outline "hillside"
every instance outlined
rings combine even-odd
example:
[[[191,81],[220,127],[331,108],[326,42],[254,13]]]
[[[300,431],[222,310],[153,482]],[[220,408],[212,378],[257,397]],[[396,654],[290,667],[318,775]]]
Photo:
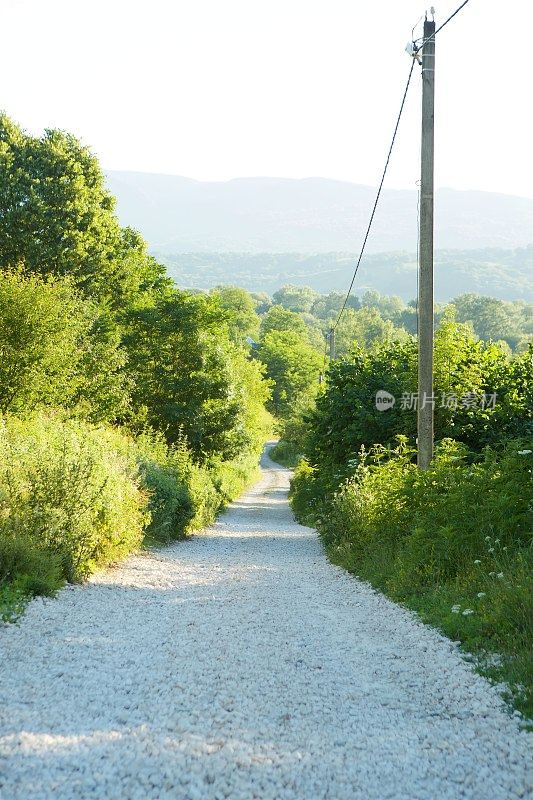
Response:
[[[196,253],[177,254],[156,253],[180,287],[206,289],[218,284],[236,284],[251,291],[263,291],[271,293],[286,283],[309,286],[320,292],[341,291],[347,289],[356,259],[355,253],[328,253],[309,255],[298,253]],[[491,249],[437,251],[435,262],[435,297],[441,303],[463,293],[474,292],[492,296],[504,300],[522,299],[533,301],[533,245],[526,248],[514,250]],[[353,293],[361,295],[366,289],[375,289],[384,294],[396,294],[408,300],[416,296],[416,256],[405,252],[371,254],[362,261]]]
[[[306,253],[354,252],[359,245],[374,198],[375,188],[350,183],[319,178],[297,180],[273,178],[247,178],[221,182],[201,182],[177,176],[132,172],[110,172],[106,173],[108,186],[117,199],[117,210],[121,223],[137,228],[148,241],[152,249],[165,253],[232,251],[241,252]],[[533,199],[490,193],[441,189],[436,195],[436,247],[440,249],[519,248],[533,243]],[[385,189],[368,246],[369,253],[405,250],[412,252],[416,246],[416,191]]]

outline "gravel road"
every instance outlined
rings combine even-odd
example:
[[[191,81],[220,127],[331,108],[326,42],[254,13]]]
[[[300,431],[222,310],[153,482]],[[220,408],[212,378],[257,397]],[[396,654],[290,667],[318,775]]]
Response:
[[[84,798],[128,800],[290,800],[445,800],[453,798],[500,800],[528,796],[528,736],[505,711],[496,692],[461,660],[452,644],[409,614],[326,560],[315,532],[294,522],[287,503],[288,473],[264,456],[262,479],[211,528],[183,543],[132,558],[83,585],[65,588],[55,600],[34,600],[20,624],[0,628],[0,797],[4,800],[66,800]]]

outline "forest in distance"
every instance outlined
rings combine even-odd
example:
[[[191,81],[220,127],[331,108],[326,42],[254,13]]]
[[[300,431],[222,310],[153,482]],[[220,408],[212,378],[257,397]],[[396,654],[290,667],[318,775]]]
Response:
[[[272,294],[284,284],[308,286],[324,295],[332,291],[345,292],[357,258],[357,253],[339,252],[309,254],[294,252],[279,253],[223,252],[174,252],[154,246],[152,250],[157,260],[165,265],[170,276],[183,288],[208,289],[218,284],[236,284],[252,292],[265,291]],[[437,302],[444,303],[461,294],[477,293],[503,300],[522,300],[533,303],[533,245],[513,249],[491,248],[456,250],[437,250],[435,254],[435,295]],[[399,251],[365,255],[358,273],[357,291],[361,294],[368,290],[399,296],[407,301],[416,296],[416,280],[417,264],[416,253]]]

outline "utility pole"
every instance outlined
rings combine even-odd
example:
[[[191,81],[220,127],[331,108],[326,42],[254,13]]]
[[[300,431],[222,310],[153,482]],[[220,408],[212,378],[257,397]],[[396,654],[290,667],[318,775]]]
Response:
[[[421,151],[420,218],[420,250],[418,312],[419,316],[418,349],[418,434],[417,460],[418,466],[421,470],[427,470],[433,457],[434,423],[433,369],[434,309],[433,270],[434,192],[434,103],[435,59],[435,22],[426,19],[424,23],[422,59],[422,126]]]
[[[336,356],[335,347],[335,327],[331,327],[329,333],[329,354],[330,360],[334,360]]]

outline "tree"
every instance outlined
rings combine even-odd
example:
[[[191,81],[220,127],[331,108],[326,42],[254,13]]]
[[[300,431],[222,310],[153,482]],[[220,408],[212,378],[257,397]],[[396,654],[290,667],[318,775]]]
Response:
[[[309,287],[303,286],[298,286],[287,284],[273,294],[273,302],[282,306],[289,311],[298,312],[309,312],[315,300],[319,297],[319,293]]]
[[[364,307],[358,310],[345,309],[338,326],[336,336],[336,347],[338,356],[348,355],[354,345],[367,350],[379,343],[388,342],[397,339],[406,338],[406,333],[402,329],[396,328],[390,320],[384,320],[376,308]]]
[[[0,114],[0,266],[10,269],[22,263],[34,273],[44,275],[69,276],[84,293],[105,301],[115,308],[121,308],[135,295],[165,284],[164,270],[147,254],[145,244],[139,235],[130,229],[122,229],[114,213],[114,200],[105,187],[104,178],[95,156],[74,137],[61,131],[47,130],[41,138],[29,137],[5,115]]]
[[[345,296],[342,292],[330,292],[329,294],[319,296],[315,301],[311,309],[311,313],[318,318],[329,322],[334,320],[337,316],[344,302]],[[355,309],[360,308],[360,304],[359,299],[351,294],[346,303],[347,308]]]
[[[303,339],[307,339],[307,327],[303,319],[297,314],[284,308],[279,305],[273,305],[261,319],[260,332],[261,339],[269,333],[273,331],[282,331],[295,333]]]
[[[506,302],[490,297],[486,297],[473,294],[465,294],[454,299],[453,304],[456,310],[458,322],[470,322],[476,335],[486,341],[505,340],[512,349],[516,348],[522,337],[522,326],[523,318],[515,304]]]
[[[416,435],[417,343],[413,336],[403,341],[383,342],[368,350],[355,347],[348,360],[331,363],[328,373],[325,392],[317,396],[316,410],[310,414],[309,455],[312,464],[324,466],[333,473],[343,469],[350,460],[356,457],[361,447],[370,448],[376,444],[394,444],[397,435],[407,436],[414,442]],[[481,451],[485,446],[497,443],[505,436],[528,437],[533,433],[533,407],[531,389],[533,374],[532,351],[510,361],[495,343],[486,343],[475,338],[468,325],[456,323],[448,314],[443,320],[435,336],[435,439],[453,438],[464,443],[473,451]],[[382,389],[394,396],[396,403],[386,411],[376,408],[376,393]]]
[[[258,338],[259,330],[259,318],[256,312],[254,300],[250,294],[244,289],[232,286],[219,286],[212,290],[211,294],[218,299],[221,308],[228,312],[230,329],[234,334],[233,338],[240,343],[248,337],[255,340]]]
[[[258,358],[265,364],[267,377],[273,381],[272,396],[270,403],[266,405],[272,413],[279,417],[288,416],[294,408],[295,404],[301,403],[304,398],[314,396],[318,388],[318,380],[322,365],[321,356],[294,331],[280,331],[272,330],[263,337],[258,353]]]
[[[262,433],[258,429],[261,408],[268,395],[268,386],[263,379],[260,364],[248,359],[245,350],[230,340],[226,315],[216,298],[176,291],[158,299],[153,306],[131,311],[125,338],[128,355],[128,369],[133,386],[132,395],[135,414],[163,433],[171,444],[185,434],[197,461],[205,462],[212,458],[227,460],[255,448]]]
[[[68,280],[53,278],[44,279],[18,271],[0,273],[0,315],[2,322],[0,329],[0,412],[28,412],[40,406],[63,407],[92,421],[114,420],[127,413],[128,395],[123,372],[124,354],[120,348],[118,331],[112,320],[101,313],[95,305],[83,300]]]

